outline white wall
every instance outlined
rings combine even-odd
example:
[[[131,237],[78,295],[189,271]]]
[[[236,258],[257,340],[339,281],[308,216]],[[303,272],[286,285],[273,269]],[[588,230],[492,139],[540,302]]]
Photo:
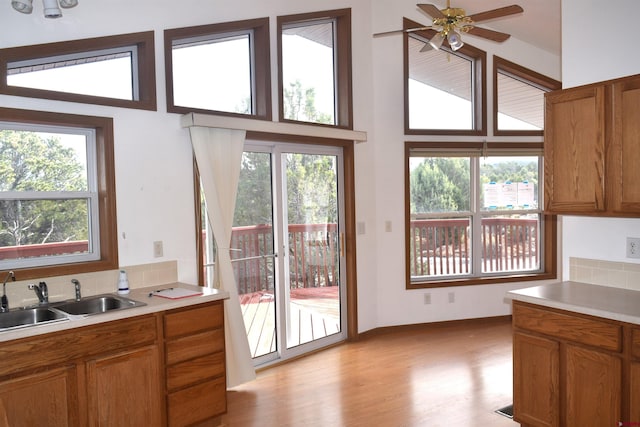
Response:
[[[640,42],[640,35],[637,30],[636,18],[640,13],[640,3],[636,0],[613,0],[605,4],[601,1],[591,0],[562,0],[562,31],[563,39],[562,62],[562,79],[564,88],[571,87],[640,73],[640,59],[636,47]],[[625,247],[627,237],[640,237],[640,219],[602,219],[583,217],[563,217],[563,251],[564,278],[569,279],[569,257],[577,257],[613,261],[638,263],[639,261],[626,258]],[[613,10],[615,30],[603,32],[603,13],[607,14]],[[623,43],[615,41],[627,38]]]
[[[120,265],[131,265],[178,259],[179,280],[194,284],[196,279],[192,181],[191,150],[187,132],[179,127],[179,116],[165,112],[164,70],[162,33],[163,29],[269,16],[271,20],[272,57],[276,54],[275,18],[279,15],[352,7],[354,99],[355,129],[367,131],[369,140],[356,146],[356,220],[365,225],[365,233],[357,236],[359,330],[363,331],[382,326],[508,314],[511,308],[503,299],[508,289],[530,286],[531,282],[518,284],[432,289],[432,305],[423,305],[422,291],[405,291],[404,262],[404,201],[403,154],[405,137],[403,131],[402,42],[400,36],[372,39],[372,33],[401,28],[403,15],[421,23],[426,17],[416,8],[414,0],[274,0],[267,2],[252,0],[137,0],[81,1],[78,7],[64,11],[65,16],[58,20],[45,20],[41,13],[41,2],[35,0],[33,15],[22,15],[13,11],[8,0],[0,2],[0,48],[141,31],[154,30],[156,35],[156,68],[158,91],[158,112],[153,112],[4,96],[0,96],[0,106],[114,117]],[[560,78],[559,58],[514,39],[500,45],[469,38],[467,42],[487,51],[490,71],[493,53],[556,79]],[[153,243],[156,239],[164,241],[164,258],[153,258]],[[275,62],[272,66],[272,87],[277,87]],[[456,293],[456,303],[448,304],[448,292]],[[385,221],[391,221],[392,232],[384,232]]]

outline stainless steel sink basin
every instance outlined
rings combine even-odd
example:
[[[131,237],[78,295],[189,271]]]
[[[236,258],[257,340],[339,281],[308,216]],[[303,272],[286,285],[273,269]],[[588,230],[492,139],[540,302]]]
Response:
[[[109,312],[116,310],[121,310],[147,305],[143,303],[123,297],[114,295],[99,295],[83,298],[79,301],[70,301],[52,305],[52,307],[65,313],[72,315],[90,315]]]
[[[67,319],[67,316],[62,313],[57,312],[45,307],[36,307],[32,308],[18,309],[2,313],[0,313],[0,329],[5,329],[36,325],[55,321],[59,321]]]

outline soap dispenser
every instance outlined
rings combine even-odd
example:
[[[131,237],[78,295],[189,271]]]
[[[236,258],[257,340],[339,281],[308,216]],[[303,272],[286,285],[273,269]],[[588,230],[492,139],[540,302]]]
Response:
[[[128,294],[129,292],[129,284],[126,271],[124,270],[120,270],[118,284],[118,294]]]

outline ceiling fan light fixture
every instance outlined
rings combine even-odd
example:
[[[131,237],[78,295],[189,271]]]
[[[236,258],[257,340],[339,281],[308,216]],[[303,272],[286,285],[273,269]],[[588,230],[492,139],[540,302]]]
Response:
[[[78,5],[78,0],[60,0],[59,3],[62,8],[72,8]]]
[[[459,49],[464,46],[464,44],[461,39],[461,35],[458,32],[454,31],[450,31],[447,37],[447,40],[450,46],[453,51],[457,51]]]
[[[44,14],[45,18],[53,19],[62,17],[62,13],[59,7],[58,0],[43,0]]]
[[[19,12],[27,14],[31,13],[33,9],[32,2],[34,0],[12,0],[12,7]]]
[[[433,37],[428,41],[428,43],[433,49],[438,50],[439,50],[445,39],[444,35],[440,32]]]

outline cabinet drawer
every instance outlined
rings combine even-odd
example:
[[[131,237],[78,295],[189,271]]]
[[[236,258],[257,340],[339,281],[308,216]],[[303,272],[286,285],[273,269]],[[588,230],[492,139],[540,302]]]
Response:
[[[180,362],[215,352],[224,351],[224,329],[218,329],[180,338],[166,342],[166,359],[168,365],[174,364]]]
[[[223,352],[218,352],[186,361],[168,367],[166,374],[167,388],[171,391],[207,379],[214,378],[220,376],[224,376],[225,372],[225,356]]]
[[[170,427],[190,425],[204,420],[218,416],[226,412],[226,391],[225,378],[221,377],[168,395],[168,423]]]
[[[632,353],[633,357],[640,359],[640,329],[633,328],[632,333]]]
[[[514,326],[520,328],[559,338],[608,350],[621,351],[622,326],[591,318],[583,317],[524,305],[514,301],[513,308],[513,318]]]
[[[195,333],[206,330],[222,327],[224,323],[223,316],[223,301],[217,301],[217,302],[199,307],[181,311],[172,311],[164,315],[164,334],[166,338],[171,338]]]

